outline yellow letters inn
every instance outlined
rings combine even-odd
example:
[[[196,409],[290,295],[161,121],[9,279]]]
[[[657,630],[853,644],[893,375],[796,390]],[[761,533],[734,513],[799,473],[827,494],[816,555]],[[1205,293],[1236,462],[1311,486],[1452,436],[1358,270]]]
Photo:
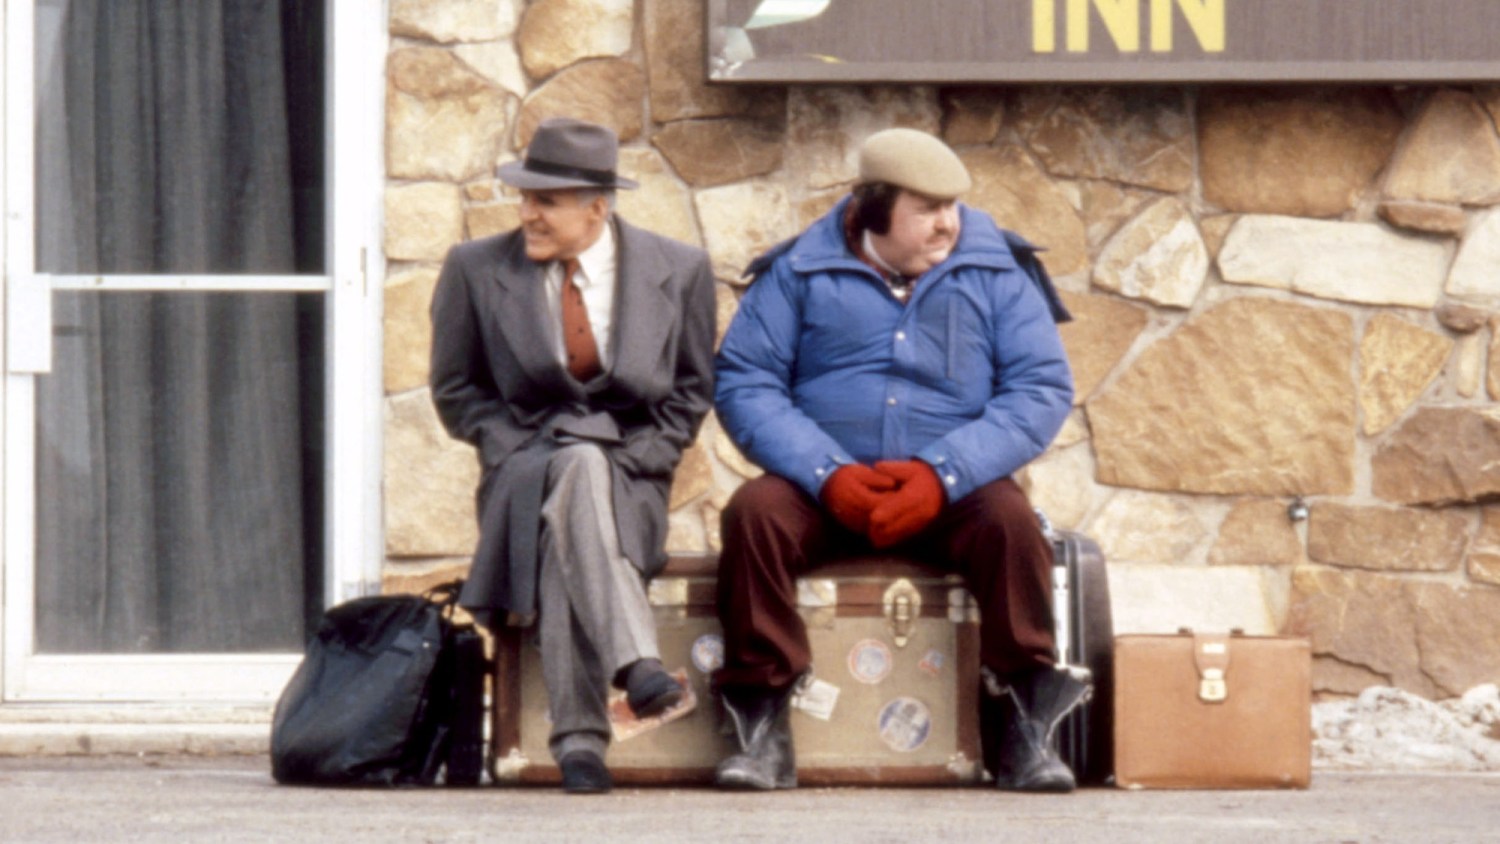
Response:
[[[1090,49],[1090,9],[1095,10],[1119,51],[1126,53],[1140,52],[1141,46],[1142,7],[1146,6],[1149,11],[1150,51],[1160,53],[1173,52],[1174,7],[1180,10],[1204,53],[1224,52],[1226,40],[1225,0],[1032,0],[1032,48],[1035,53],[1054,53],[1057,48],[1058,9],[1063,6],[1066,50],[1073,53],[1087,53]]]

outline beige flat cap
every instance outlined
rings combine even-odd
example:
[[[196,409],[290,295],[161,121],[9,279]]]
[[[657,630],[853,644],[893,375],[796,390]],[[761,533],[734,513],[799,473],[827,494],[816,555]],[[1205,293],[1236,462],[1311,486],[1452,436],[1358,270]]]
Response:
[[[969,173],[957,155],[940,139],[919,130],[904,128],[893,128],[880,131],[868,137],[861,147],[859,159],[859,178],[862,183],[886,182],[911,191],[939,199],[954,199],[966,191],[973,185]]]

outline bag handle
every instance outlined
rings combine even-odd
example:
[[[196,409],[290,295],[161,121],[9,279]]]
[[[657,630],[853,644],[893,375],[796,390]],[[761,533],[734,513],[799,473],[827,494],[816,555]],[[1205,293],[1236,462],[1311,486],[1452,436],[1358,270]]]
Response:
[[[450,616],[456,607],[465,581],[462,577],[431,587],[423,593],[424,597],[443,609],[446,615]]]

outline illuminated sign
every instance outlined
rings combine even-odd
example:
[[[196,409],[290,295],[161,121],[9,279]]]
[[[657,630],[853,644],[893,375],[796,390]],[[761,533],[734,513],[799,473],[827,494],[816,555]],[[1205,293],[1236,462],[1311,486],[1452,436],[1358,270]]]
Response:
[[[1371,82],[1500,80],[1500,0],[706,0],[708,78],[725,82],[1063,82],[1366,81]]]

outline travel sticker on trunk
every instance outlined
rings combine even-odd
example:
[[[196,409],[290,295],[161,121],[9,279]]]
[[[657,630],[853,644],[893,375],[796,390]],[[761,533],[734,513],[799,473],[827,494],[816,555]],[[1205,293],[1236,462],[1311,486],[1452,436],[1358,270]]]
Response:
[[[705,674],[712,673],[723,665],[724,645],[722,637],[718,634],[710,633],[699,636],[694,642],[691,648],[691,660],[694,666],[701,672]]]
[[[870,684],[880,683],[890,674],[893,664],[893,656],[891,650],[884,642],[873,639],[866,639],[855,643],[848,656],[848,668],[853,677],[861,683]]]
[[[945,656],[941,651],[934,649],[930,649],[924,656],[918,665],[919,670],[934,677],[940,676],[945,662]]]
[[[840,688],[819,679],[813,678],[803,683],[792,699],[791,706],[813,717],[825,721],[830,721],[840,693]]]
[[[915,698],[899,697],[888,702],[881,710],[878,717],[878,729],[881,740],[894,751],[903,753],[915,751],[925,744],[930,735],[932,724],[931,712],[925,704]]]

